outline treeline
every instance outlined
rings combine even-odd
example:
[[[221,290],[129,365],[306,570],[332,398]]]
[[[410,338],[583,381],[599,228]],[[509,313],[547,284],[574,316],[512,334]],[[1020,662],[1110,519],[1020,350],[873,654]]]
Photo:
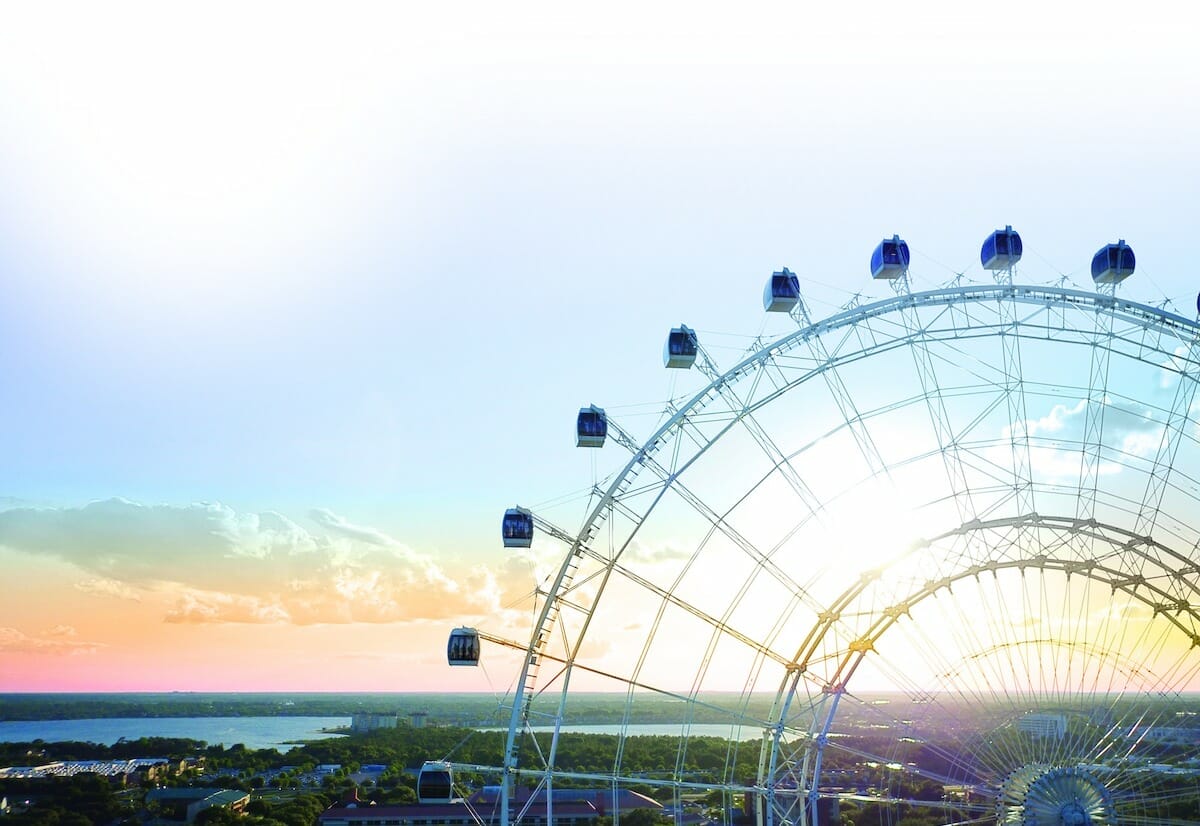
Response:
[[[455,762],[500,766],[507,732],[438,726],[421,728],[403,727],[311,741],[282,752],[276,749],[247,749],[243,744],[215,745],[182,738],[139,738],[109,745],[73,742],[0,743],[0,765],[33,765],[62,760],[99,760],[162,757],[178,760],[188,757],[203,757],[207,770],[233,769],[252,774],[288,766],[311,767],[320,764],[362,765],[379,764],[414,773],[427,760],[449,759]],[[612,771],[620,750],[621,772],[666,778],[678,772],[747,779],[756,773],[760,750],[760,741],[735,742],[718,737],[631,736],[622,740],[615,735],[561,733],[557,744],[556,765],[561,770],[603,774]],[[827,770],[859,770],[860,781],[875,785],[887,785],[863,767],[857,753],[886,754],[899,763],[914,762],[941,775],[963,770],[946,764],[946,753],[926,744],[898,743],[887,734],[870,737],[846,737],[840,741],[851,750],[830,745],[823,761]],[[521,766],[538,765],[538,754],[549,754],[553,735],[542,731],[534,735],[525,734],[518,742]]]
[[[559,737],[556,754],[556,768],[570,772],[607,773],[612,771],[620,747],[622,773],[643,773],[648,777],[669,777],[677,767],[683,772],[701,772],[714,777],[726,776],[728,765],[733,773],[751,778],[757,768],[759,746],[756,742],[735,744],[718,737],[694,737],[685,741],[686,750],[681,750],[680,738],[664,736],[633,736],[621,742],[616,735],[562,733]],[[449,759],[455,762],[501,766],[506,732],[434,727],[421,729],[385,729],[361,735],[310,742],[303,747],[303,754],[319,763],[385,764],[415,771],[427,760]],[[549,732],[523,736],[519,743],[521,765],[537,766],[537,754],[549,754],[552,736]],[[299,749],[287,755],[288,760],[300,753]]]
[[[355,713],[395,714],[405,719],[415,713],[425,714],[429,722],[471,725],[507,725],[510,709],[505,699],[483,694],[364,693],[236,694],[149,693],[143,694],[0,694],[0,722],[74,719],[238,716],[350,716]],[[766,719],[774,697],[757,694],[747,699],[725,694],[702,695],[694,705],[656,694],[638,694],[632,705],[625,694],[573,694],[565,725],[636,723],[746,723]],[[546,696],[534,701],[533,712],[555,715],[559,698]]]
[[[135,757],[204,758],[206,770],[235,769],[249,774],[292,766],[308,769],[318,764],[362,765],[383,764],[401,772],[416,772],[426,760],[450,759],[456,762],[500,766],[507,733],[447,727],[385,729],[344,737],[312,741],[283,752],[274,749],[254,750],[240,744],[211,746],[199,741],[170,738],[144,738],[110,745],[70,742],[0,743],[0,765],[36,765],[59,760],[124,759]],[[638,736],[626,738],[622,744],[615,735],[561,733],[557,748],[557,767],[566,771],[605,773],[612,770],[620,746],[622,772],[641,772],[658,777],[671,774],[678,765],[680,771],[728,775],[727,764],[736,773],[751,777],[757,766],[759,747],[756,742],[736,744],[717,737],[694,737],[686,740],[682,751],[680,738],[664,736]],[[547,732],[519,740],[522,765],[537,765],[536,753],[550,753],[551,735]]]
[[[178,756],[193,756],[204,753],[207,746],[203,741],[180,738],[146,737],[133,740],[123,740],[111,745],[73,741],[49,742],[38,740],[22,743],[0,742],[0,766],[27,765],[37,765],[55,761],[86,760],[124,760],[145,757]]]

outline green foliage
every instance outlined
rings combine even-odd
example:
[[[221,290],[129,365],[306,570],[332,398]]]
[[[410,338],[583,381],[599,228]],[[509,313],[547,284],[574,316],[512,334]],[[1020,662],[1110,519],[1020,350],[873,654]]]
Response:
[[[194,823],[198,826],[242,826],[243,821],[240,815],[225,807],[211,807],[201,811],[195,818]]]
[[[52,720],[69,719],[240,716],[349,716],[355,713],[397,714],[403,719],[416,712],[425,713],[430,723],[476,726],[505,724],[508,710],[499,706],[491,694],[397,693],[227,693],[167,693],[105,694],[76,693],[72,694],[0,694],[0,720]],[[700,695],[701,705],[691,707],[676,699],[638,692],[630,706],[625,694],[575,694],[566,724],[615,724],[627,719],[635,723],[673,723],[686,719],[696,723],[729,723],[729,714],[704,706],[705,695]],[[775,695],[759,694],[747,699],[745,715],[750,719],[766,719]],[[549,696],[534,701],[533,712],[554,714],[557,700]],[[722,705],[719,696],[712,705]]]
[[[81,774],[73,777],[17,780],[7,780],[0,784],[0,796],[7,796],[11,801],[29,799],[36,801],[27,813],[7,816],[4,820],[5,826],[88,826],[94,824],[108,824],[127,812],[128,808],[114,793],[106,779],[90,774]]]

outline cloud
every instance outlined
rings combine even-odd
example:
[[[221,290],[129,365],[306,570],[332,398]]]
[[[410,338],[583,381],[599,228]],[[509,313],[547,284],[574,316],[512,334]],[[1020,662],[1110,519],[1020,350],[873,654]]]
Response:
[[[578,656],[581,660],[588,661],[595,661],[600,660],[615,650],[615,645],[610,639],[594,639],[595,635],[588,635],[583,641],[578,652]]]
[[[1055,405],[1048,414],[1038,419],[1026,421],[1027,432],[1030,437],[1049,434],[1059,434],[1066,429],[1069,422],[1071,422],[1085,410],[1088,403],[1086,399],[1082,399],[1071,407],[1061,404]],[[1007,428],[1005,432],[1006,438],[1012,434],[1012,428]]]
[[[28,653],[52,655],[70,655],[89,654],[104,646],[98,643],[75,641],[76,631],[69,626],[59,625],[38,636],[29,636],[13,627],[0,627],[0,652],[11,653]]]
[[[289,618],[285,609],[275,602],[254,597],[215,592],[200,592],[190,591],[182,595],[166,616],[165,621],[170,623],[199,624],[222,622],[257,623],[288,622]]]
[[[82,592],[99,596],[108,596],[136,602],[141,602],[141,595],[135,589],[116,580],[104,578],[92,578],[75,583],[74,587]]]
[[[687,559],[692,553],[680,543],[673,541],[665,541],[653,546],[646,545],[635,539],[622,555],[622,560],[628,562],[654,563]]]
[[[1188,353],[1188,347],[1181,345],[1175,348],[1172,355],[1159,364],[1162,368],[1159,383],[1159,389],[1166,389],[1172,386],[1181,374],[1185,373],[1188,365],[1186,357]]]
[[[372,528],[356,525],[327,509],[319,508],[310,511],[310,517],[325,529],[338,534],[344,537],[383,547],[397,546],[398,542],[385,534]]]
[[[530,583],[529,567],[513,561],[494,571],[478,566],[444,568],[434,558],[416,552],[373,528],[355,525],[329,510],[314,510],[314,518],[334,535],[310,533],[277,512],[241,513],[221,504],[145,505],[122,499],[112,499],[76,508],[18,508],[0,512],[0,544],[17,551],[65,560],[93,576],[74,586],[82,592],[134,600],[152,591],[172,601],[165,620],[174,623],[287,623],[302,624],[464,619],[497,611],[513,594],[519,578],[527,591]]]
[[[1087,400],[1082,399],[1073,405],[1055,404],[1045,416],[1025,421],[1025,429],[1031,439],[1030,457],[1035,475],[1045,478],[1074,479],[1080,476],[1083,457],[1082,448],[1085,436]],[[1153,409],[1139,403],[1105,398],[1102,438],[1105,451],[1116,451],[1122,454],[1141,457],[1152,456],[1161,442],[1164,426],[1157,420]],[[1118,461],[1102,461],[1097,469],[1098,475],[1118,474],[1124,465]],[[1003,428],[1003,439],[1020,438],[1020,426]],[[1004,465],[1003,450],[998,450],[997,462]]]
[[[74,564],[89,573],[128,584],[146,584],[161,581],[190,581],[216,587],[236,571],[243,575],[265,564],[280,565],[286,560],[299,560],[322,552],[328,545],[277,513],[240,514],[221,504],[203,503],[184,506],[144,505],[121,499],[109,499],[77,508],[16,508],[0,512],[0,544],[27,553],[49,555]]]
[[[292,580],[284,591],[260,596],[183,588],[165,618],[167,622],[193,624],[226,622],[249,623],[288,623],[298,625],[359,623],[385,623],[421,620],[459,620],[465,616],[492,612],[499,608],[490,577],[470,577],[461,585],[443,577],[438,570],[387,569],[368,565],[355,565],[322,572],[321,576],[306,581]]]

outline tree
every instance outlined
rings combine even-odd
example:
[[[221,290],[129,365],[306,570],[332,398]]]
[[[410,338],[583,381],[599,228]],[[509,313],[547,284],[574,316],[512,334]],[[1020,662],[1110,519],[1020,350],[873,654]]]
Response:
[[[242,822],[240,815],[225,807],[214,806],[203,810],[196,816],[194,823],[200,826],[241,826]]]
[[[649,808],[639,808],[620,815],[619,819],[621,826],[660,826],[660,824],[670,823],[671,819],[662,814],[661,810]]]
[[[273,807],[268,801],[261,799],[255,799],[250,802],[246,808],[247,814],[258,816],[270,816]]]

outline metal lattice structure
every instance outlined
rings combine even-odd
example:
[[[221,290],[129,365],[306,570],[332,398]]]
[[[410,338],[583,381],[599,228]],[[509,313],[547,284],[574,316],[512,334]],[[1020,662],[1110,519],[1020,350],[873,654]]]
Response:
[[[609,417],[606,436],[629,455],[622,468],[594,491],[583,525],[569,532],[534,512],[540,542],[562,543],[566,555],[543,589],[511,706],[506,750],[498,766],[462,766],[503,780],[502,823],[532,818],[507,799],[515,781],[539,787],[552,812],[555,784],[607,788],[648,787],[674,799],[715,791],[726,801],[719,818],[731,822],[734,806],[760,824],[891,823],[909,815],[942,824],[1162,824],[1186,822],[1199,781],[1189,760],[1200,742],[1200,705],[1187,693],[1200,687],[1200,423],[1195,395],[1200,373],[1200,324],[1171,312],[1101,292],[1013,283],[1011,269],[994,284],[909,292],[905,277],[892,296],[813,321],[801,298],[791,310],[796,330],[758,346],[724,371],[700,348],[701,387],[671,406],[659,427],[643,441]],[[624,693],[625,718],[604,766],[561,766],[556,746],[581,697],[592,690]],[[678,710],[676,762],[649,771],[627,759],[639,703],[651,696]],[[709,732],[730,740],[719,762],[695,763]]]

